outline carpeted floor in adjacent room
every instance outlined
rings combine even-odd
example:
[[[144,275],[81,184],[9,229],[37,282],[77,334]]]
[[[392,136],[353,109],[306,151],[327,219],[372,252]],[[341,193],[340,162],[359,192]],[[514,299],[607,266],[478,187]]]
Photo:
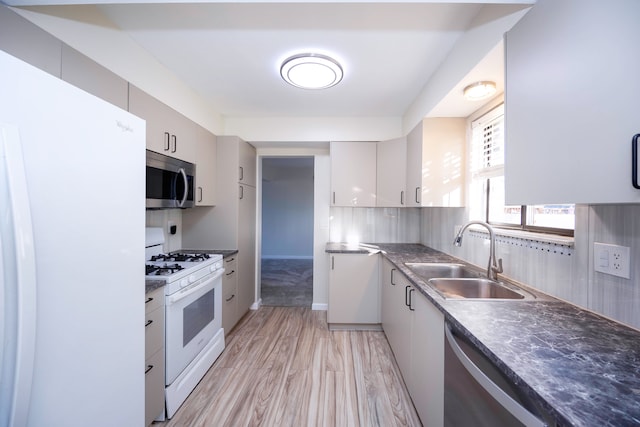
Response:
[[[262,304],[266,306],[307,307],[311,307],[313,299],[313,259],[262,259],[261,282],[261,292]]]

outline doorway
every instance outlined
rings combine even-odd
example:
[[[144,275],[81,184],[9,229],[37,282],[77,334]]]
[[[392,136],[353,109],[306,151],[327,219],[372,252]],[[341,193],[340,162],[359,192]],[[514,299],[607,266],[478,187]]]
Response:
[[[314,157],[263,157],[261,166],[262,174],[262,200],[261,219],[262,227],[260,291],[263,306],[292,306],[311,307],[313,302],[313,267],[314,199]]]

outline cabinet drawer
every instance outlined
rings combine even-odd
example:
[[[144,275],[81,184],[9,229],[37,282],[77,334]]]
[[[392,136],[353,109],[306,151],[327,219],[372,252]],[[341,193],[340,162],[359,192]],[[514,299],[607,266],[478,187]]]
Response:
[[[224,259],[224,267],[227,273],[231,272],[233,269],[233,271],[237,271],[237,257],[235,254]]]
[[[159,288],[155,290],[146,294],[145,297],[145,313],[149,313],[159,307],[164,306],[164,288]]]
[[[145,357],[148,357],[163,347],[164,335],[164,307],[160,307],[145,315]]]
[[[161,349],[145,361],[145,425],[149,425],[156,418],[163,413],[164,407],[164,353]]]

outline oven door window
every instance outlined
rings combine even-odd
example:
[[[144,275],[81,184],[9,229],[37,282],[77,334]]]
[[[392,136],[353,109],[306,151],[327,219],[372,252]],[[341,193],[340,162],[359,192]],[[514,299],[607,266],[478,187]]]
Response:
[[[215,293],[213,288],[199,298],[191,303],[183,309],[183,332],[182,336],[183,340],[183,347],[186,347],[191,340],[211,322],[215,319]]]

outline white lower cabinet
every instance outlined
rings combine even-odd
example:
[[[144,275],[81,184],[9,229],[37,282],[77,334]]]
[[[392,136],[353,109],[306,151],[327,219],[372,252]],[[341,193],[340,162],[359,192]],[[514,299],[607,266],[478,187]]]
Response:
[[[382,318],[382,325],[416,409],[424,426],[442,426],[444,418],[444,315],[418,291],[403,274],[398,271],[388,260],[383,259],[381,268]]]
[[[224,259],[224,264],[225,272],[222,281],[223,292],[222,311],[222,327],[224,328],[225,336],[228,334],[235,325],[241,316],[238,310],[238,271],[236,255],[232,255]]]
[[[158,417],[163,415],[165,406],[164,395],[165,390],[164,385],[164,312],[164,288],[161,287],[147,294],[145,302],[145,425],[149,425]]]
[[[332,328],[343,326],[366,327],[366,325],[380,325],[380,310],[379,267],[379,254],[351,254],[331,253],[329,263],[329,302],[327,316],[327,321]]]

